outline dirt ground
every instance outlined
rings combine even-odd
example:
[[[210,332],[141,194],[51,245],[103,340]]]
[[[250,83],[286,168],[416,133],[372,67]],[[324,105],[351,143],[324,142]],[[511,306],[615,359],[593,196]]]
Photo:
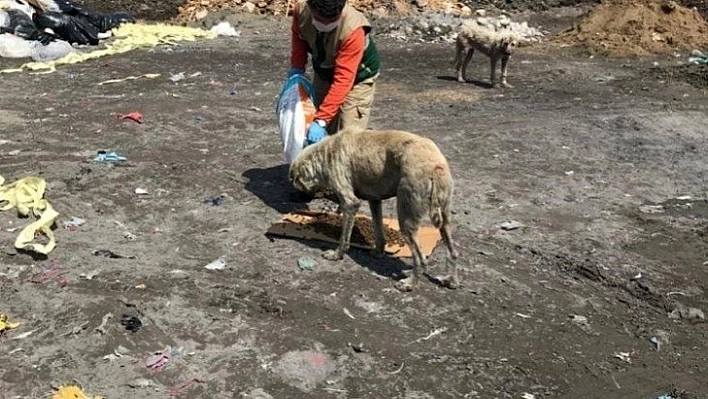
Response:
[[[591,58],[565,47],[544,43],[522,48],[511,60],[508,91],[487,88],[488,61],[474,56],[470,70],[473,83],[459,84],[452,78],[453,47],[378,39],[383,67],[370,127],[410,130],[432,138],[449,158],[456,182],[454,234],[460,250],[463,287],[452,292],[424,279],[414,293],[401,293],[392,288],[411,260],[371,258],[366,251],[354,250],[341,262],[327,262],[319,255],[329,244],[265,236],[266,229],[286,212],[306,205],[292,200],[273,107],[288,64],[288,20],[239,14],[228,18],[242,33],[240,39],[222,38],[128,53],[70,66],[49,74],[3,74],[0,102],[0,173],[8,183],[27,176],[41,176],[49,186],[46,197],[60,214],[56,227],[57,248],[46,258],[13,249],[17,228],[29,223],[13,210],[0,212],[0,312],[22,325],[0,337],[0,398],[46,398],[57,384],[80,383],[87,394],[115,398],[165,398],[170,388],[199,376],[177,396],[195,398],[651,398],[671,393],[677,398],[708,398],[706,324],[708,278],[707,125],[705,69],[678,70],[673,56],[620,59]],[[97,150],[115,150],[129,158],[125,166],[92,162]],[[170,362],[158,371],[148,368],[156,351],[169,351]],[[98,86],[104,80],[160,72],[159,77]],[[144,114],[143,124],[117,119],[115,114],[134,111]],[[120,323],[123,315],[137,317],[143,325],[133,333]],[[431,275],[443,272],[441,248],[431,257]],[[39,284],[34,277],[50,269],[67,273]],[[297,261],[307,255],[317,262],[313,270],[300,270]],[[62,226],[73,217],[85,218],[86,224],[69,230]],[[210,271],[204,266],[223,256],[227,267]],[[502,230],[501,223],[520,222],[520,229]],[[204,200],[223,194],[223,203],[215,205]],[[308,206],[315,209],[331,205],[319,199]],[[169,77],[182,71],[186,78],[174,83]],[[0,69],[20,62],[0,59]],[[394,201],[387,202],[386,214],[393,215]]]

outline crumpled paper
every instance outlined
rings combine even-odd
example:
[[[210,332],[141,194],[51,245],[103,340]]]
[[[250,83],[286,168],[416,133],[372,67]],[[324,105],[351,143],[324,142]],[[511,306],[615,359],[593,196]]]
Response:
[[[83,391],[81,387],[73,385],[59,387],[57,392],[53,395],[52,399],[105,399],[100,396],[91,397],[86,395]]]
[[[18,322],[13,322],[9,321],[8,316],[4,314],[0,313],[0,334],[8,330],[14,329],[18,327],[19,327],[20,323]]]

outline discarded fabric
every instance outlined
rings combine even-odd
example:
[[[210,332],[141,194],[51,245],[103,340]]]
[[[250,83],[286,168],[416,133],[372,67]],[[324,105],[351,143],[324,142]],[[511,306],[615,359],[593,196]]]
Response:
[[[211,28],[210,31],[218,36],[240,37],[241,33],[240,31],[236,31],[234,27],[227,21],[223,21],[216,25]]]
[[[698,50],[693,50],[691,53],[691,57],[689,57],[689,63],[700,65],[708,65],[708,53],[704,53]]]
[[[208,204],[212,206],[219,206],[223,204],[225,199],[223,195],[219,195],[219,196],[210,197],[204,200],[204,203]]]
[[[76,217],[72,217],[71,220],[63,222],[64,227],[67,229],[74,229],[83,225],[86,221],[83,219]]]
[[[54,249],[56,242],[51,228],[59,215],[44,197],[46,186],[45,180],[37,177],[26,177],[4,186],[4,178],[0,175],[0,204],[7,202],[0,210],[4,211],[16,207],[19,214],[26,217],[31,213],[38,219],[24,228],[17,237],[15,244],[16,249],[26,249],[46,255]],[[48,238],[48,242],[44,244],[34,243],[36,237],[42,234]]]
[[[18,322],[13,322],[9,321],[8,316],[4,314],[0,313],[0,334],[4,333],[6,331],[19,327],[20,323]]]

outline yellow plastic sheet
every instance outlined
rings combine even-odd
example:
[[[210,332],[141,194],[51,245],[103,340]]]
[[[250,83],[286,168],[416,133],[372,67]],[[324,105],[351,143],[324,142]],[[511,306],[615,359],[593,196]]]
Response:
[[[51,227],[59,215],[52,207],[47,200],[43,198],[47,183],[43,179],[36,177],[27,177],[16,181],[3,187],[5,179],[0,175],[0,204],[6,202],[1,211],[17,208],[18,213],[26,217],[31,213],[39,219],[24,228],[18,236],[15,242],[15,247],[19,249],[25,249],[47,254],[53,250],[56,244]],[[43,233],[49,240],[47,244],[34,243],[37,232]]]
[[[18,322],[12,322],[8,320],[8,316],[4,314],[0,313],[0,333],[2,333],[6,331],[7,330],[15,329],[15,328],[19,327],[20,323]]]
[[[124,24],[112,30],[114,40],[107,42],[105,48],[83,53],[72,53],[58,59],[46,62],[28,62],[17,68],[0,70],[0,74],[5,73],[19,72],[24,70],[41,71],[40,73],[50,73],[56,71],[56,66],[66,64],[73,64],[110,55],[123,53],[134,49],[154,47],[160,44],[172,45],[182,41],[194,41],[199,38],[213,39],[217,36],[215,33],[202,29],[163,24],[137,24]]]
[[[60,387],[58,391],[53,395],[52,399],[102,399],[104,398],[99,396],[91,397],[87,396],[80,387],[72,385],[68,386],[64,386]]]

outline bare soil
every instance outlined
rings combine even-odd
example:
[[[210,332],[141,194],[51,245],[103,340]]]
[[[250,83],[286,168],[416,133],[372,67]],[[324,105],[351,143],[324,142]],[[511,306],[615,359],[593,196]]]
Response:
[[[51,394],[53,384],[79,381],[87,394],[116,398],[166,398],[170,387],[200,376],[177,396],[196,398],[652,398],[672,392],[676,398],[708,398],[706,327],[702,311],[708,310],[708,193],[707,90],[690,74],[674,75],[675,57],[591,58],[555,44],[541,43],[520,49],[510,63],[509,90],[488,89],[488,59],[474,57],[470,67],[471,84],[454,81],[453,47],[378,39],[383,67],[370,127],[406,129],[432,138],[448,157],[456,181],[454,235],[460,250],[463,287],[455,291],[436,286],[434,276],[444,271],[443,250],[432,255],[428,278],[412,293],[399,293],[392,285],[410,267],[409,260],[370,257],[368,251],[352,250],[342,262],[327,262],[319,256],[330,244],[267,237],[264,231],[284,213],[306,205],[292,200],[273,110],[287,68],[289,20],[240,14],[227,18],[242,32],[241,39],[222,38],[138,51],[62,67],[52,74],[3,74],[0,102],[0,173],[10,182],[26,176],[41,176],[49,185],[46,197],[61,214],[55,233],[59,244],[47,258],[13,250],[16,228],[29,223],[11,211],[0,212],[0,310],[22,326],[0,337],[0,398],[44,398]],[[91,162],[97,150],[117,150],[129,159],[125,166]],[[102,81],[159,72],[161,77],[98,85]],[[296,260],[306,255],[319,260],[313,271],[301,271]],[[133,333],[120,323],[124,315],[138,318],[143,326]],[[167,366],[151,371],[155,352],[171,354]],[[145,123],[116,119],[116,113],[141,111]],[[222,271],[203,267],[221,256],[227,263]],[[87,221],[73,230],[61,226],[74,216]],[[521,228],[505,232],[499,224],[513,219]],[[309,204],[312,210],[332,206],[322,199]],[[221,206],[204,200],[225,193]],[[2,69],[19,64],[18,60],[0,60]],[[174,83],[169,77],[182,71],[186,78]],[[384,213],[394,214],[394,201],[388,201]],[[33,278],[52,269],[54,278]]]

